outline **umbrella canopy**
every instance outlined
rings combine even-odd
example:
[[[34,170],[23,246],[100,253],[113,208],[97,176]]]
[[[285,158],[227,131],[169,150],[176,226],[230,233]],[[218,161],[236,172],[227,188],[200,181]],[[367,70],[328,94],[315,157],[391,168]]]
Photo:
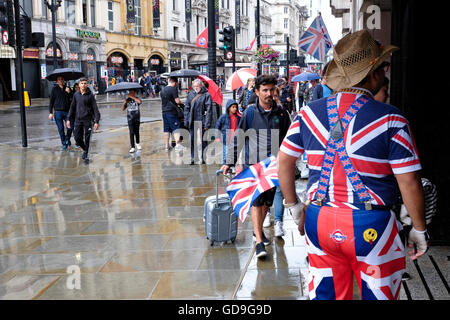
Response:
[[[120,83],[110,86],[105,90],[106,93],[117,92],[121,91],[134,90],[143,89],[143,88],[139,83],[133,82],[120,82]]]
[[[220,89],[214,81],[208,77],[204,75],[200,75],[197,77],[203,81],[208,83],[208,91],[211,96],[213,101],[217,103],[218,105],[222,105],[223,101],[223,95],[220,90]]]
[[[229,90],[234,90],[243,86],[247,83],[248,79],[253,78],[255,78],[257,74],[257,70],[256,69],[248,68],[244,68],[238,70],[231,74],[227,81],[226,85],[226,89]]]
[[[63,79],[67,81],[70,80],[76,80],[80,78],[85,76],[84,73],[76,69],[72,68],[60,68],[54,70],[47,75],[46,79],[50,81],[57,81],[57,77],[61,76],[65,78]]]
[[[169,74],[170,77],[181,77],[183,78],[196,77],[202,74],[198,71],[191,69],[179,69],[181,70],[174,71]]]
[[[300,74],[294,77],[293,77],[291,81],[294,82],[304,81],[315,80],[320,79],[320,76],[316,73],[306,72],[304,72]]]

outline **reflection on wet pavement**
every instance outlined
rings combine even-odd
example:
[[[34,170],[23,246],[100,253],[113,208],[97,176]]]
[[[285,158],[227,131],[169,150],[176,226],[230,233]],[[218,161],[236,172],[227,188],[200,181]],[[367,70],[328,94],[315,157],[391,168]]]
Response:
[[[264,230],[274,241],[267,248],[269,254],[266,260],[255,259],[250,218],[239,224],[239,232],[234,244],[217,244],[212,248],[204,233],[203,210],[204,199],[215,192],[215,172],[220,165],[190,165],[183,161],[183,156],[163,151],[162,123],[158,121],[141,124],[142,152],[130,156],[128,129],[124,127],[111,127],[94,134],[91,143],[90,165],[84,165],[81,160],[81,151],[73,147],[67,152],[60,151],[58,139],[30,142],[28,149],[0,143],[0,293],[0,299],[305,299],[307,295],[306,284],[307,271],[305,241],[299,234],[291,218],[285,216],[286,235],[281,239],[273,238],[273,226]],[[73,274],[66,271],[72,266],[79,266],[80,289],[70,289],[69,283]],[[305,188],[303,181],[298,188]]]

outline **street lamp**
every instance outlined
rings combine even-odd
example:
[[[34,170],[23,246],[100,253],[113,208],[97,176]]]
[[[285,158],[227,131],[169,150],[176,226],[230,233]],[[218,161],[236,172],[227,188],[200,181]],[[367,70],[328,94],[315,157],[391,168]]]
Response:
[[[52,25],[53,41],[52,39],[53,47],[53,64],[55,70],[57,67],[57,54],[56,33],[56,14],[57,10],[61,5],[62,0],[51,0],[51,4],[46,0],[44,0],[45,5],[47,6],[50,11],[51,9],[52,17]]]

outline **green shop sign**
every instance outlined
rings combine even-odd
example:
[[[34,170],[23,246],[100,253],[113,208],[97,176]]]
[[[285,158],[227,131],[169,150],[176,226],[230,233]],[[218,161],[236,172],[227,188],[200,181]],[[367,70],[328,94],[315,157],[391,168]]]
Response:
[[[102,35],[98,32],[84,30],[78,29],[76,29],[77,35],[78,37],[87,38],[94,38],[99,39],[101,36]]]

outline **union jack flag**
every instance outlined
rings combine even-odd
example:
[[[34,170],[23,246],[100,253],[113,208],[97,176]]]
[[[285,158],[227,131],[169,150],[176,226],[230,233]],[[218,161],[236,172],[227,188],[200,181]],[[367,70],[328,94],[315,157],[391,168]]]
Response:
[[[245,169],[232,180],[227,186],[226,190],[230,197],[235,214],[236,214],[243,223],[250,210],[253,201],[262,193],[279,185],[278,179],[277,164],[275,156],[270,156],[264,160]]]
[[[247,51],[251,51],[253,48],[253,46],[256,40],[256,36],[251,43],[244,49]]]
[[[315,58],[320,61],[325,61],[325,56],[329,49],[333,47],[331,39],[321,16],[319,15],[312,23],[302,36],[299,41],[298,46],[309,54]]]

